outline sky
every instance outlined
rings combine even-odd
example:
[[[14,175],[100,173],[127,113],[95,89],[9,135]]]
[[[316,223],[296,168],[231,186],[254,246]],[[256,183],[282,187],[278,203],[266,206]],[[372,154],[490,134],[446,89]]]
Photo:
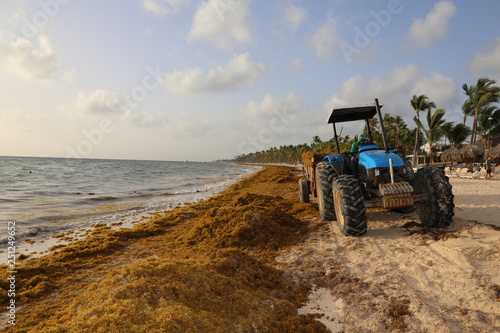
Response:
[[[326,118],[334,107],[370,104],[378,97],[383,112],[402,116],[411,129],[415,127],[410,101],[413,95],[424,94],[446,111],[446,121],[462,122],[463,83],[472,84],[484,76],[500,81],[500,0],[419,1],[413,0],[209,0],[205,1],[187,0],[1,0],[0,7],[0,155],[5,156],[211,161],[285,145],[311,143],[314,135],[328,141],[334,133]],[[360,134],[362,123],[345,123],[337,129],[344,135]]]

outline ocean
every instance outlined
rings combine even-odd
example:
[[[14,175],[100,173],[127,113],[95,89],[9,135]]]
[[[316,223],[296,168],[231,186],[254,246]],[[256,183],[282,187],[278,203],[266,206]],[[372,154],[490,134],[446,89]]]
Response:
[[[0,157],[0,222],[5,232],[0,234],[0,244],[5,244],[8,238],[7,227],[8,222],[16,222],[16,241],[28,238],[33,239],[65,231],[87,228],[95,225],[119,221],[125,218],[167,209],[208,198],[248,175],[259,170],[259,167],[235,165],[229,163],[120,160],[80,159],[25,157]]]

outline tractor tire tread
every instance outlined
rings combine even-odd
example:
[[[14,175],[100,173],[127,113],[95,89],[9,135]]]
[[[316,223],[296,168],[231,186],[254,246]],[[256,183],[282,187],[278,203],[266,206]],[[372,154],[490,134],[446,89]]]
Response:
[[[338,191],[342,202],[343,212],[338,209],[337,214],[343,214],[343,219],[341,219],[337,216],[338,224],[342,233],[346,235],[360,236],[367,232],[367,226],[366,209],[363,202],[364,198],[358,180],[353,176],[347,175],[343,175],[334,179],[332,186],[334,191]],[[345,221],[343,225],[340,222],[341,220]]]
[[[443,169],[434,167],[427,167],[418,170],[412,182],[415,184],[420,181],[425,184],[429,193],[429,204],[427,209],[421,210],[421,206],[418,204],[415,205],[422,221],[425,226],[432,227],[443,228],[447,227],[451,224],[454,214],[454,196],[452,192],[452,187]]]
[[[336,174],[335,170],[331,164],[326,162],[320,162],[316,167],[316,186],[318,198],[318,202],[320,213],[321,219],[327,221],[335,221],[336,218],[332,192],[332,181]]]

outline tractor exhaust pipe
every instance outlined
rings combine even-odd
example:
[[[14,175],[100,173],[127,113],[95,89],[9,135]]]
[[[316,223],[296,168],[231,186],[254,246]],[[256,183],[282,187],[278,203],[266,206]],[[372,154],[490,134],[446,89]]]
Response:
[[[393,160],[394,159],[390,158],[389,159],[390,175],[391,183],[394,183],[394,175],[393,164]]]
[[[378,98],[375,98],[375,103],[376,109],[378,116],[383,138],[384,148],[387,154],[388,152],[389,154],[389,148],[386,133],[383,120],[380,109]]]

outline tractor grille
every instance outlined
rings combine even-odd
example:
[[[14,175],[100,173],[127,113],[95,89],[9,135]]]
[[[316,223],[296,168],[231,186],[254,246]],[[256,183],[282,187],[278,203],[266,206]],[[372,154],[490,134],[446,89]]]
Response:
[[[391,180],[390,175],[390,168],[378,168],[378,175],[375,174],[375,169],[369,169],[365,174],[367,179],[362,181],[370,180],[370,188],[376,188],[380,185],[390,183]],[[408,182],[410,177],[406,171],[405,167],[394,167],[394,178],[395,182]]]
[[[382,184],[379,185],[383,208],[388,209],[404,207],[412,206],[414,203],[414,199],[415,197],[413,187],[407,182],[400,182],[396,183]]]

